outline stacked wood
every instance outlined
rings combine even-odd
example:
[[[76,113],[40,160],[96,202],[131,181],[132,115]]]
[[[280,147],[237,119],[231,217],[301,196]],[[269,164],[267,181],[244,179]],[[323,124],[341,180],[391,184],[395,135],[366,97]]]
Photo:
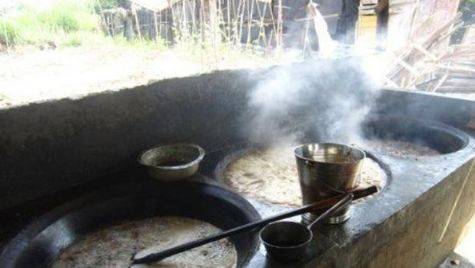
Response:
[[[398,62],[393,70],[394,72],[388,77],[392,83],[391,86],[395,86],[403,88],[410,88],[432,92],[445,93],[475,93],[475,34],[471,34],[475,29],[473,26],[469,28],[462,43],[449,46],[445,45],[449,36],[461,25],[459,24],[454,27],[448,27],[456,20],[451,20],[421,43],[413,43],[403,56],[395,57]]]
[[[475,56],[474,37],[469,37],[471,32],[467,30],[466,39],[461,45],[450,45],[450,38],[453,33],[463,27],[461,20],[461,15],[456,13],[458,5],[458,0],[450,1],[444,0],[438,1],[430,10],[423,10],[417,8],[421,1],[408,0],[403,4],[410,4],[415,7],[412,22],[413,28],[410,29],[410,36],[407,43],[399,49],[391,53],[392,63],[386,78],[388,86],[409,89],[415,89],[433,92],[442,92],[475,91],[473,84],[475,75]],[[436,9],[437,5],[447,5],[446,13],[440,13],[440,9]],[[439,12],[444,18],[434,18],[431,12]],[[420,13],[425,13],[425,20],[421,19]]]
[[[449,38],[453,32],[457,30],[462,25],[458,23],[461,15],[457,14],[456,15],[428,34],[421,37],[410,40],[407,45],[397,51],[393,52],[392,59],[392,67],[386,78],[391,81],[391,84],[401,88],[411,89],[421,89],[420,86],[424,87],[424,90],[434,91],[432,87],[427,87],[429,82],[438,78],[443,78],[445,73],[440,74],[440,66],[445,64],[444,60],[452,50],[449,44]]]
[[[440,78],[432,89],[432,91],[436,91],[440,93],[464,93],[471,94],[475,93],[475,26],[470,26],[467,30],[461,44],[451,46],[451,50],[445,55],[439,64],[437,64],[438,72]]]

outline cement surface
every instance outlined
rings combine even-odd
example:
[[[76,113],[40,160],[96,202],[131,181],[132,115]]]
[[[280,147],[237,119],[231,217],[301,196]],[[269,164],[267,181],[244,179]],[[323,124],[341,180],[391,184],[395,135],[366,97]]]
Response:
[[[31,105],[0,111],[1,134],[0,147],[3,153],[0,157],[0,215],[10,219],[1,223],[0,237],[7,238],[38,215],[67,200],[97,186],[130,180],[126,175],[120,175],[137,169],[136,156],[143,150],[160,143],[181,142],[193,142],[202,145],[208,153],[202,172],[208,175],[218,160],[230,150],[247,142],[242,132],[242,121],[246,119],[245,109],[249,91],[260,78],[255,73],[251,76],[245,71],[215,73],[194,77],[161,81],[147,86],[91,96],[77,100],[65,100]],[[319,233],[320,240],[314,242],[311,256],[303,263],[290,266],[328,267],[436,267],[457,244],[463,227],[475,213],[475,177],[472,165],[475,154],[475,142],[470,136],[467,146],[456,152],[439,156],[401,159],[375,154],[389,169],[391,181],[382,193],[367,201],[354,206],[351,219],[339,227],[320,226]],[[383,90],[374,113],[415,117],[419,119],[441,121],[469,132],[475,127],[475,106],[473,102],[417,93]],[[266,259],[262,251],[251,261],[250,267],[281,266]],[[255,203],[258,210],[264,215],[281,208]],[[57,195],[50,201],[39,202],[43,197]],[[68,191],[77,188],[74,194]]]

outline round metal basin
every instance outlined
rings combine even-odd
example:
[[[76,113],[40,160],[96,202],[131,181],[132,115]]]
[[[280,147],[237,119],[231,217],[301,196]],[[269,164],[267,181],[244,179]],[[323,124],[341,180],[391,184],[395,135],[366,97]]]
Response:
[[[374,120],[370,120],[365,124],[364,131],[365,138],[370,141],[373,140],[379,140],[383,141],[388,140],[403,142],[407,144],[413,144],[416,146],[422,146],[434,151],[438,154],[449,154],[463,149],[468,143],[468,138],[465,133],[453,127],[438,122],[428,121],[422,121],[413,119],[397,117],[387,117]],[[419,156],[430,156],[422,151]],[[371,148],[364,148],[367,149],[371,151]]]
[[[61,250],[72,244],[78,239],[85,235],[116,223],[131,220],[143,219],[156,216],[177,216],[191,218],[205,221],[225,230],[260,219],[258,212],[245,199],[234,193],[219,187],[197,182],[163,183],[151,181],[120,185],[93,193],[59,207],[44,215],[32,223],[9,242],[0,256],[0,267],[48,267],[56,258]],[[235,245],[238,256],[238,267],[244,267],[256,252],[259,242],[256,232],[234,236],[231,240]]]

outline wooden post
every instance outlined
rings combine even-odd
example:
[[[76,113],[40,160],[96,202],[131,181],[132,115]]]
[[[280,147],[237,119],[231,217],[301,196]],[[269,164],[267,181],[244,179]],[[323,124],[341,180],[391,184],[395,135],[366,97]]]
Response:
[[[210,44],[216,44],[218,36],[218,25],[217,4],[217,0],[202,0],[204,22],[209,26],[207,27],[209,32],[207,35],[207,39],[212,43]]]
[[[241,41],[242,35],[242,30],[244,22],[244,15],[245,5],[247,4],[248,0],[244,0],[239,3],[243,5],[239,6],[242,8],[240,9],[238,9],[238,14],[240,22],[239,23],[239,30],[237,40],[238,45]]]
[[[277,41],[277,46],[280,47],[282,46],[283,42],[283,11],[282,0],[279,0],[278,3],[278,7],[277,26],[277,35],[276,33]]]
[[[226,0],[227,18],[227,34],[228,42],[230,45],[232,41],[231,34],[232,31],[231,26],[232,28],[231,21],[231,8],[230,1],[228,0]]]
[[[157,14],[154,10],[153,12],[154,21],[155,37],[155,41],[158,42],[159,35],[158,31],[158,27]]]
[[[187,0],[184,0],[181,2],[182,6],[182,11],[181,18],[182,16],[181,23],[181,32],[182,36],[185,36],[187,40],[191,40],[192,38],[192,36],[190,34],[188,22],[187,12],[186,8]]]
[[[254,5],[254,1],[256,0],[249,0],[251,1],[250,6],[248,4],[248,21],[247,38],[246,45],[249,46],[251,42],[251,38],[252,22],[253,13]]]
[[[173,8],[173,4],[171,0],[167,0],[168,5],[170,10],[170,18],[171,16],[170,23],[170,28],[169,26],[170,32],[170,41],[173,45],[175,42],[175,35],[174,31],[176,31],[175,26],[175,17]]]
[[[142,38],[140,30],[140,24],[136,10],[135,6],[136,5],[132,4],[131,8],[135,19],[136,29],[138,35],[140,40],[142,40]]]

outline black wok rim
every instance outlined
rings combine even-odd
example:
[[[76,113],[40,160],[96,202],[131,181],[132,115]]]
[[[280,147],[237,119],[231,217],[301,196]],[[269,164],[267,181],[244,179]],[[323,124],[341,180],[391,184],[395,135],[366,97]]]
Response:
[[[140,183],[125,183],[105,189],[95,191],[57,207],[33,221],[9,241],[5,246],[0,255],[0,268],[16,267],[22,256],[36,237],[40,235],[42,231],[68,215],[68,213],[76,212],[82,208],[86,208],[89,206],[97,205],[99,201],[104,199],[105,191],[110,194],[119,194],[126,189],[135,188],[133,195],[149,191],[151,186],[157,186],[172,189],[178,187],[185,187],[190,190],[200,192],[200,194],[207,195],[227,202],[234,207],[239,208],[244,217],[250,222],[260,220],[261,216],[249,202],[238,194],[222,187],[200,182],[158,182],[151,180]],[[252,234],[252,243],[250,243],[248,254],[243,255],[238,250],[238,267],[245,267],[256,253],[259,247],[260,240],[257,232]],[[112,201],[112,198],[107,199]],[[101,227],[107,226],[107,224]]]

